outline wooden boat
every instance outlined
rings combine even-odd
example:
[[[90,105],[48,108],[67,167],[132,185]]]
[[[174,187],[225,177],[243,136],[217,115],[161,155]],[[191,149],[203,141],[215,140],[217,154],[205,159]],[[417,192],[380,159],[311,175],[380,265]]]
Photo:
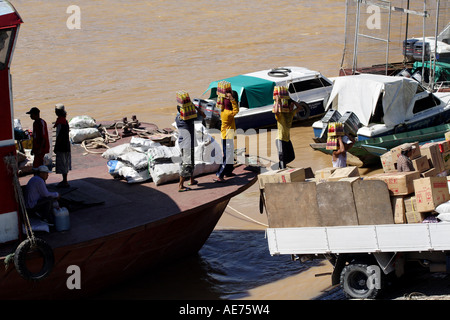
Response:
[[[358,158],[363,164],[365,166],[376,164],[380,164],[379,156],[386,152],[390,149],[404,143],[413,142],[419,142],[419,144],[423,144],[427,142],[437,141],[443,139],[444,139],[445,133],[450,130],[450,124],[444,124],[423,129],[396,134],[358,141],[356,141],[352,148],[348,152]],[[326,149],[326,143],[313,143],[309,145],[315,150],[331,155],[331,151]]]
[[[41,231],[23,232],[22,225],[27,223],[29,216],[22,210],[15,195],[14,181],[21,183],[17,189],[26,184],[31,176],[17,177],[14,171],[10,171],[6,160],[17,155],[13,133],[13,114],[9,68],[15,36],[22,20],[9,2],[0,0],[0,28],[0,32],[7,32],[10,40],[6,57],[6,67],[0,70],[0,111],[2,122],[0,129],[0,190],[2,197],[0,208],[0,264],[7,266],[0,273],[0,299],[66,299],[86,297],[112,285],[169,263],[176,263],[177,259],[196,253],[208,238],[231,198],[249,188],[257,179],[256,173],[243,165],[237,166],[234,171],[236,175],[224,183],[213,183],[214,174],[196,177],[199,183],[187,192],[177,192],[178,184],[165,184],[156,186],[153,182],[131,184],[115,179],[109,174],[105,159],[98,154],[88,153],[79,144],[72,147],[72,169],[69,173],[70,188],[56,189],[56,185],[61,179],[60,175],[50,174],[47,185],[61,193],[61,200],[69,207],[70,229],[63,231]],[[110,147],[127,142],[132,138],[123,136],[120,140],[109,145]],[[151,124],[141,124],[143,129],[155,126]]]

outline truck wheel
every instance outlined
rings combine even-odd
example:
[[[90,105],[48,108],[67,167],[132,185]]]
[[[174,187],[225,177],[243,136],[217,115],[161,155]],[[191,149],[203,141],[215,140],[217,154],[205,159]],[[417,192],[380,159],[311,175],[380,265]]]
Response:
[[[362,264],[349,264],[343,268],[340,278],[340,283],[343,290],[347,297],[353,299],[373,299],[377,296],[379,292],[379,287],[371,285],[369,289],[368,282],[369,279],[373,274],[368,265]]]

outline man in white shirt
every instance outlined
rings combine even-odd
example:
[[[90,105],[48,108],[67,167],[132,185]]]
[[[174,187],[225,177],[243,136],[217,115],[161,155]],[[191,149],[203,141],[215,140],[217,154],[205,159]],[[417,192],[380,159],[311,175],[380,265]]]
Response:
[[[33,213],[49,224],[54,224],[53,210],[53,202],[60,197],[59,192],[49,192],[46,185],[46,181],[48,177],[50,171],[47,166],[42,166],[38,167],[38,173],[30,179],[26,187],[26,198],[25,196],[27,212],[33,215]]]

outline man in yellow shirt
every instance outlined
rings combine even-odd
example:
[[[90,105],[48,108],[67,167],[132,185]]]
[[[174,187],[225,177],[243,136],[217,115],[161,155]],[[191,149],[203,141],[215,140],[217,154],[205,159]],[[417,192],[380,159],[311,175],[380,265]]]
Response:
[[[223,149],[223,162],[216,173],[217,179],[214,179],[214,181],[219,182],[225,182],[224,176],[230,177],[234,175],[232,172],[234,168],[234,137],[236,129],[235,121],[234,117],[238,114],[239,110],[238,103],[238,98],[236,92],[231,91],[234,93],[227,93],[223,100],[223,109],[221,112],[221,134]]]
[[[275,117],[277,121],[278,136],[276,140],[276,146],[278,151],[279,163],[279,169],[285,169],[288,163],[292,162],[295,158],[295,154],[292,143],[290,139],[290,131],[295,114],[304,107],[299,103],[291,99],[289,101],[289,106],[291,111],[287,112],[276,112]],[[297,108],[293,109],[295,105]]]

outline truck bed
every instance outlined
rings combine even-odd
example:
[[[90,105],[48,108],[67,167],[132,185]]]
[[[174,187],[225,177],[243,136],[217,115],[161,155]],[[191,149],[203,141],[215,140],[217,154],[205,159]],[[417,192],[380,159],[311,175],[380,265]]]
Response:
[[[397,224],[344,226],[318,227],[283,228],[267,228],[267,234],[269,250],[271,255],[288,254],[325,254],[356,253],[401,252],[441,251],[450,250],[450,223],[441,222],[437,223]]]

